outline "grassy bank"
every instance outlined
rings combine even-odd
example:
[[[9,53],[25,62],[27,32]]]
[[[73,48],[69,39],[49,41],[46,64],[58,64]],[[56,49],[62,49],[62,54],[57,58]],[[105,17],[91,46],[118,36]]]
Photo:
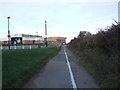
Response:
[[[83,65],[88,72],[89,72],[99,85],[101,88],[118,88],[119,86],[119,80],[116,74],[116,71],[114,69],[115,65],[114,67],[114,61],[113,64],[110,63],[106,61],[107,62],[103,62],[107,59],[109,60],[110,58],[105,55],[101,55],[97,53],[98,54],[94,54],[94,58],[92,57],[94,60],[95,62],[96,60],[96,65],[94,61],[94,63],[89,61],[89,59],[83,54],[85,53],[79,52],[77,51],[72,48],[70,48],[70,49],[79,60],[81,65]],[[115,61],[115,59],[118,60],[118,58],[116,57],[112,57]],[[99,60],[102,60],[100,63]]]
[[[3,78],[2,77],[3,81],[2,79],[3,88],[9,88],[7,87],[14,88],[19,88],[23,86],[33,75],[40,71],[41,68],[47,63],[49,59],[56,55],[57,53],[60,49],[58,48],[40,48],[38,49],[33,49],[29,50],[31,49],[14,50],[3,50],[2,61],[2,68],[3,68],[2,72]]]

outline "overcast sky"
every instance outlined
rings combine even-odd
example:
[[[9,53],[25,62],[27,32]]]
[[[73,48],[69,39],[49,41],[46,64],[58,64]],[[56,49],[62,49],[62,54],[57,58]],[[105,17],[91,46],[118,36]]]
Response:
[[[36,35],[37,33],[35,32],[38,32],[38,34],[44,37],[45,36],[44,27],[44,23],[46,19],[47,23],[48,36],[61,36],[69,38],[67,39],[67,43],[68,42],[79,34],[80,31],[88,31],[92,33],[96,33],[98,30],[98,28],[105,28],[115,22],[111,19],[118,20],[118,0],[106,0],[102,1],[100,0],[96,1],[92,0],[85,0],[81,1],[77,0],[64,0],[58,1],[52,0],[48,1],[48,0],[43,1],[41,0],[39,1],[35,0],[31,0],[27,1],[19,0],[17,2],[13,0],[1,0],[0,3],[0,38],[7,37],[7,29],[8,31],[7,24],[7,18],[9,15],[10,19],[10,30],[11,35],[18,34],[31,34]]]

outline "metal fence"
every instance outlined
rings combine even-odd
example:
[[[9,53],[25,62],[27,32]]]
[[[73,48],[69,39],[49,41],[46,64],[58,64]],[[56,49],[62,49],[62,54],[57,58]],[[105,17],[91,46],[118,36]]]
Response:
[[[10,46],[10,50],[11,49],[26,49],[39,48],[45,48],[45,46],[32,45],[23,45],[19,46],[13,45],[15,46]],[[9,47],[8,46],[4,46],[0,45],[0,50],[7,49],[5,50],[9,49]]]

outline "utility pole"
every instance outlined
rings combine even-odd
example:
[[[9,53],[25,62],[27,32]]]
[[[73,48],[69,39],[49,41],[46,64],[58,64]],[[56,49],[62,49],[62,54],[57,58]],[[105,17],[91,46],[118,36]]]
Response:
[[[45,38],[46,48],[48,47],[47,38],[47,21],[45,21],[45,32],[46,40]]]
[[[10,34],[9,25],[9,21],[10,17],[6,17],[8,18],[8,47],[10,51]]]

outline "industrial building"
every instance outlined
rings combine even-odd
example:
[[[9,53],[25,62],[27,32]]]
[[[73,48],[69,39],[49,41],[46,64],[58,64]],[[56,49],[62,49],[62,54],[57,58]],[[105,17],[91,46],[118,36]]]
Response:
[[[10,38],[10,44],[36,44],[45,43],[46,39],[46,38],[41,37],[43,36],[36,35],[22,34],[14,34],[16,35],[11,35]],[[61,44],[66,43],[66,39],[68,38],[65,37],[47,37],[47,39],[48,45],[50,43],[58,45],[63,45]],[[8,44],[9,40],[8,42],[8,38],[0,38],[0,43],[4,44]]]
[[[11,35],[10,39],[10,43],[13,44],[31,44],[44,43],[44,38],[42,36],[36,35],[22,34],[14,34],[16,35]],[[4,44],[8,44],[8,40],[6,38],[5,40],[1,40],[0,43]]]
[[[65,37],[48,37],[47,39],[48,43],[54,43],[52,44],[63,45],[61,44],[66,43],[66,39],[68,38]]]

